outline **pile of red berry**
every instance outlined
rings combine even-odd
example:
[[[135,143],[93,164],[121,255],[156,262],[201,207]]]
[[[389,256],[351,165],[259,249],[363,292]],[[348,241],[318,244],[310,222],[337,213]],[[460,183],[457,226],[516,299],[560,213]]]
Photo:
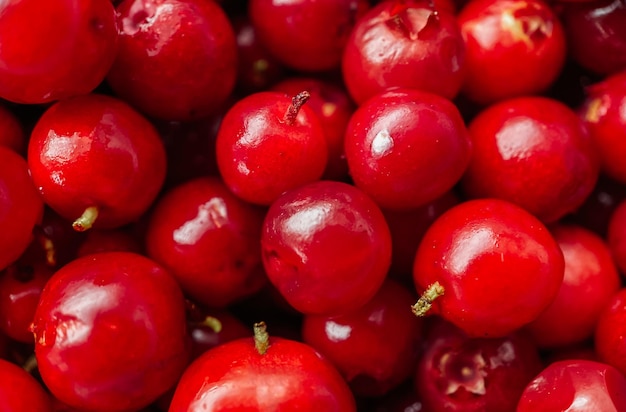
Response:
[[[626,411],[626,1],[619,0],[0,0],[0,410],[8,412],[195,412],[204,411],[427,412]]]

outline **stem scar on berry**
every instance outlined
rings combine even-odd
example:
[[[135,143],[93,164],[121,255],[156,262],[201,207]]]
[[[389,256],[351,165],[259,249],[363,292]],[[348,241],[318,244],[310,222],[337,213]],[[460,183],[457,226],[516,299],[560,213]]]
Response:
[[[270,345],[269,342],[269,335],[267,331],[267,327],[265,322],[261,321],[253,325],[255,347],[260,355],[264,355],[267,351]]]

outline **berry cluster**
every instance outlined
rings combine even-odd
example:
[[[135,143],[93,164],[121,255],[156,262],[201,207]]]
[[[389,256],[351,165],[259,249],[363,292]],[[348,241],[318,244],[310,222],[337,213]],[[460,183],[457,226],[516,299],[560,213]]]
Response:
[[[244,411],[378,412],[443,411],[626,411],[626,49],[626,2],[617,0],[0,0],[0,410],[10,412],[149,412]]]

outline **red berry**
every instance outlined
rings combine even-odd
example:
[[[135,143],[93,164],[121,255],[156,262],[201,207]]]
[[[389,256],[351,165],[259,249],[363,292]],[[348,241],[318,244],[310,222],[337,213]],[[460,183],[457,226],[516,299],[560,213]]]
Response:
[[[425,349],[417,367],[415,378],[416,389],[422,402],[424,409],[431,412],[448,411],[513,411],[522,392],[526,386],[542,368],[537,348],[529,337],[521,333],[513,333],[504,337],[487,339],[469,337],[451,324],[437,318],[429,329],[424,345]]]
[[[413,275],[418,292],[423,295],[414,307],[415,314],[435,313],[439,314],[471,336],[484,337],[499,337],[504,336],[534,320],[556,297],[564,275],[564,258],[559,246],[544,225],[532,215],[512,203],[495,199],[482,199],[464,202],[451,208],[437,219],[429,228],[423,238],[416,255]]]
[[[329,81],[307,77],[289,77],[274,85],[271,90],[284,92],[289,95],[295,95],[303,90],[307,90],[311,95],[306,105],[312,109],[319,119],[325,135],[328,152],[328,162],[322,178],[332,180],[345,180],[348,174],[348,168],[344,151],[344,136],[348,122],[354,110],[354,105],[344,89],[338,85]]]
[[[22,368],[5,360],[0,359],[0,391],[0,404],[5,412],[53,412],[50,398],[42,386],[35,379]]]
[[[216,112],[229,96],[235,86],[237,65],[237,50],[234,32],[229,20],[218,4],[211,0],[124,0],[117,6],[118,22],[120,29],[120,47],[115,61],[106,78],[117,95],[151,117],[175,120],[187,120],[203,117]]]
[[[26,138],[22,126],[14,113],[3,105],[0,105],[0,146],[8,147],[18,153],[22,154],[25,152],[26,142]]]
[[[266,281],[262,266],[260,242],[262,220],[264,211],[249,204],[234,196],[217,177],[200,177],[179,185],[168,192],[157,202],[149,220],[146,236],[146,250],[148,255],[168,269],[180,284],[183,291],[199,303],[211,307],[223,307],[259,291]]]
[[[12,150],[5,147],[0,147],[0,200],[0,234],[0,271],[18,259],[21,254],[25,251],[33,238],[33,229],[43,215],[43,203],[31,179],[26,160]]]
[[[0,330],[13,339],[23,343],[34,344],[33,335],[30,329],[42,290],[53,273],[52,269],[43,262],[20,262],[8,267],[0,277]]]
[[[468,3],[457,16],[466,45],[466,58],[465,63],[467,72],[463,86],[463,92],[469,99],[482,103],[488,103],[516,96],[535,94],[546,90],[555,80],[563,68],[566,55],[566,47],[565,36],[560,21],[549,5],[541,0],[520,1],[516,0],[475,0]]]
[[[626,165],[623,160],[626,155],[626,69],[586,88],[587,97],[580,111],[581,116],[598,151],[603,172],[614,179],[622,183],[626,183]]]
[[[20,103],[43,103],[91,92],[104,78],[112,63],[117,51],[117,28],[115,22],[115,12],[110,0],[60,0],[53,2],[42,0],[7,0],[0,3],[0,36],[2,43],[0,50],[0,98]]]
[[[347,380],[355,394],[370,397],[376,397],[387,393],[412,375],[419,355],[419,347],[422,338],[420,322],[415,322],[415,317],[407,309],[414,300],[413,294],[403,286],[388,279],[381,287],[377,294],[363,306],[353,311],[337,316],[308,315],[304,317],[302,329],[304,342],[310,345],[331,361]]]
[[[360,104],[370,97],[395,87],[412,88],[428,91],[450,99],[456,95],[461,87],[464,75],[465,45],[453,12],[424,0],[393,0],[380,2],[357,21],[346,44],[342,59],[342,70],[344,82],[352,98]]]
[[[561,17],[567,37],[571,57],[579,64],[585,68],[601,75],[609,75],[626,69],[626,6],[622,0],[593,0],[578,3],[574,2],[565,4],[561,13]]]
[[[543,348],[564,346],[581,342],[592,337],[600,314],[606,303],[620,288],[620,278],[614,263],[608,246],[603,239],[583,228],[571,225],[558,225],[550,230],[563,252],[565,261],[564,279],[556,299],[533,322],[528,325],[528,329],[539,346]]]
[[[304,314],[338,315],[358,308],[372,298],[383,283],[390,265],[391,249],[390,233],[382,213],[373,201],[357,188],[348,184],[331,181],[320,181],[288,192],[275,201],[268,210],[263,226],[261,241],[263,252],[263,261],[268,277],[284,298],[296,309]]]
[[[169,412],[185,412],[193,410],[283,411],[324,412],[351,412],[356,410],[353,396],[344,380],[331,363],[308,345],[287,339],[267,336],[264,323],[257,323],[255,327],[255,339],[245,338],[229,342],[214,348],[205,353],[188,367],[178,384]]]
[[[470,197],[496,197],[518,204],[545,222],[556,221],[582,204],[593,189],[599,174],[599,164],[593,143],[581,121],[571,109],[556,100],[540,97],[520,97],[499,102],[482,111],[468,126],[473,145],[473,154],[463,181],[463,188]]]
[[[451,189],[460,179],[469,164],[472,146],[466,127],[457,108],[448,100],[435,94],[409,89],[398,89],[374,96],[359,107],[349,121],[345,136],[345,151],[351,176],[356,186],[372,197],[381,207],[391,209],[408,209],[421,206],[436,199]]]
[[[622,273],[626,274],[626,200],[621,200],[610,216],[607,233],[608,244],[613,258],[617,266]]]
[[[136,410],[150,403],[175,384],[187,364],[188,356],[188,339],[186,331],[185,304],[181,291],[172,276],[155,263],[140,255],[124,252],[111,252],[91,255],[72,261],[54,274],[42,293],[33,324],[36,342],[35,352],[40,374],[50,391],[63,402],[79,409],[107,412]]]
[[[327,147],[323,129],[315,113],[305,104],[311,94],[304,91],[291,98],[280,92],[261,92],[250,95],[238,101],[225,115],[217,136],[216,149],[218,168],[226,184],[233,193],[249,202],[264,205],[268,205],[286,191],[320,179],[327,163]]]
[[[321,71],[334,69],[339,67],[343,50],[349,35],[355,23],[369,8],[367,0],[283,0],[279,2],[271,0],[250,0],[248,7],[248,14],[261,41],[274,56],[287,66],[302,71]]]
[[[603,363],[585,360],[565,360],[550,364],[530,382],[524,391],[517,406],[517,412],[558,411],[584,412],[589,411],[619,411],[626,410],[626,378],[614,368]]]
[[[63,217],[74,222],[75,229],[80,231],[89,229],[94,224],[100,228],[114,228],[133,222],[141,216],[154,200],[164,181],[166,165],[165,149],[157,133],[151,124],[123,101],[103,95],[85,95],[61,101],[49,108],[38,121],[32,133],[28,150],[28,164],[34,181],[45,202]]]
[[[626,374],[626,289],[621,289],[609,299],[600,315],[596,326],[594,339],[596,351],[600,359],[618,369],[622,374]]]

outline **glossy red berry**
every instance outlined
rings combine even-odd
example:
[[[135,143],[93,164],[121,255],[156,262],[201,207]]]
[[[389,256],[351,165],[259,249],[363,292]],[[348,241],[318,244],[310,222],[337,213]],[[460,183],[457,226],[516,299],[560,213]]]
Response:
[[[381,211],[372,200],[359,189],[345,183],[330,181],[319,181],[285,193],[270,206],[263,225],[261,241],[263,253],[263,263],[270,281],[294,308],[305,314],[338,315],[358,308],[374,296],[386,277],[391,257],[391,242],[389,230]]]
[[[18,153],[22,154],[25,152],[26,144],[26,137],[24,131],[20,122],[14,113],[3,105],[0,105],[0,146],[8,147]]]
[[[310,93],[310,97],[306,104],[317,116],[324,131],[328,152],[328,160],[322,179],[345,181],[348,174],[348,168],[344,151],[344,137],[347,125],[354,110],[354,105],[344,88],[338,84],[325,80],[309,77],[290,77],[284,79],[273,86],[272,90],[280,91],[290,95],[295,95],[304,89]]]
[[[622,288],[607,301],[605,306],[598,319],[595,331],[594,339],[596,352],[601,360],[617,368],[622,374],[626,374],[626,289]]]
[[[219,5],[211,0],[124,0],[117,6],[118,22],[120,29],[120,47],[114,63],[106,79],[117,95],[151,117],[175,120],[186,120],[204,117],[217,111],[234,89],[237,70],[237,50],[234,32],[229,20]]]
[[[436,318],[428,331],[424,345],[425,349],[417,366],[414,382],[424,409],[431,412],[448,411],[513,411],[522,392],[526,386],[543,367],[536,346],[527,335],[517,332],[498,338],[471,338],[451,324]]]
[[[545,222],[556,221],[582,204],[593,189],[599,174],[599,164],[593,143],[580,119],[572,110],[559,101],[542,97],[520,97],[499,102],[483,110],[468,126],[473,146],[473,154],[462,183],[466,194],[472,197],[494,197],[510,201],[521,206]]]
[[[395,0],[380,2],[357,21],[346,44],[342,60],[342,70],[344,82],[352,98],[360,104],[370,97],[395,87],[412,88],[428,91],[450,99],[456,96],[462,85],[464,74],[465,45],[455,18],[452,12],[425,0]]]
[[[250,0],[248,7],[248,14],[261,41],[275,57],[285,65],[300,71],[324,71],[338,68],[347,39],[355,23],[369,9],[368,0],[318,0],[314,1],[286,0],[278,2],[271,0]]]
[[[28,149],[28,163],[34,182],[45,202],[60,215],[73,222],[76,230],[87,230],[93,225],[99,228],[114,228],[133,222],[143,214],[155,198],[165,179],[166,159],[163,144],[153,126],[143,117],[123,101],[103,95],[94,95],[81,96],[61,101],[50,107],[39,119],[32,133]]]
[[[613,258],[617,266],[621,272],[626,274],[626,201],[622,200],[618,204],[611,215],[609,220],[607,232],[607,240]]]
[[[549,5],[541,0],[522,1],[516,0],[475,0],[468,3],[457,16],[466,45],[465,67],[467,71],[462,91],[469,99],[483,104],[518,96],[535,94],[545,91],[555,80],[562,70],[566,55],[566,45],[564,32],[558,17]]]
[[[286,191],[320,179],[327,164],[327,147],[323,129],[316,115],[306,104],[310,94],[304,91],[292,97],[278,92],[261,92],[250,95],[238,101],[225,115],[217,136],[216,146],[217,162],[220,173],[229,189],[242,199],[255,204],[268,205]]]
[[[10,149],[5,147],[0,147],[0,200],[0,233],[4,234],[0,238],[0,271],[18,259],[21,254],[25,251],[33,238],[33,229],[40,220],[43,213],[43,203],[32,181],[26,160],[21,156]]]
[[[35,316],[33,327],[36,342],[35,353],[40,374],[49,390],[62,401],[78,409],[107,412],[136,410],[149,404],[176,383],[187,363],[189,344],[186,330],[185,307],[183,296],[173,277],[154,262],[140,255],[124,252],[111,252],[91,255],[74,260],[55,273],[44,289]]]
[[[609,75],[626,69],[626,6],[622,0],[593,0],[577,3],[568,3],[564,5],[561,15],[569,46],[570,54],[575,61],[585,68],[601,75]]]
[[[530,382],[525,389],[517,406],[517,412],[554,411],[586,412],[591,411],[612,411],[616,412],[626,410],[626,378],[617,370],[609,365],[598,362],[583,360],[565,360],[550,364]]]
[[[509,202],[496,199],[469,200],[451,208],[437,219],[429,228],[423,238],[416,255],[413,275],[417,290],[422,296],[413,309],[417,315],[429,313],[439,314],[471,336],[482,337],[502,337],[534,320],[556,297],[564,275],[564,258],[559,246],[545,226],[525,210]]]
[[[0,404],[5,411],[10,412],[53,412],[51,399],[45,390],[36,379],[19,366],[6,360],[0,359],[0,391]]]
[[[461,178],[470,161],[472,146],[465,124],[457,108],[448,100],[435,94],[409,89],[396,89],[373,97],[359,107],[349,121],[345,136],[345,151],[351,177],[356,185],[375,200],[381,207],[389,209],[409,209],[421,206],[436,199],[451,189]]]
[[[233,195],[217,177],[200,177],[179,185],[168,192],[156,203],[148,223],[145,245],[148,256],[166,267],[178,281],[183,291],[197,302],[210,307],[223,307],[259,291],[266,281],[262,266],[260,240],[264,211],[245,202]]]
[[[255,324],[255,339],[245,338],[226,343],[208,351],[189,366],[178,384],[169,412],[185,412],[193,410],[286,411],[295,411],[312,412],[317,411],[340,412],[352,412],[356,410],[354,398],[346,383],[331,363],[309,346],[303,343],[278,337],[268,337],[266,332],[261,332],[265,327],[264,323]]]
[[[6,269],[0,276],[0,330],[12,339],[23,343],[34,344],[33,335],[30,329],[42,290],[52,275],[54,271],[42,261],[28,262],[19,261]]]
[[[560,225],[551,228],[551,232],[558,243],[564,255],[565,263],[564,277],[558,294],[552,303],[532,322],[528,325],[528,329],[537,344],[541,347],[562,347],[581,342],[593,337],[595,327],[601,312],[608,301],[620,288],[620,277],[606,242],[596,234],[575,225]]]
[[[112,63],[117,51],[117,31],[114,8],[110,0],[61,0],[53,3],[43,0],[9,0],[0,3],[0,37],[2,41],[0,52],[0,98],[20,103],[43,103],[91,92],[104,78]]]
[[[598,151],[603,172],[622,183],[626,183],[626,166],[623,161],[626,151],[626,69],[586,88],[587,97],[580,110],[580,114]]]
[[[407,308],[414,302],[414,296],[405,287],[391,280],[387,280],[374,297],[363,306],[353,311],[337,316],[308,315],[304,317],[302,329],[303,341],[317,350],[334,364],[350,385],[356,395],[375,397],[385,394],[413,375],[419,352],[422,336],[420,322],[415,322],[415,318]]]

